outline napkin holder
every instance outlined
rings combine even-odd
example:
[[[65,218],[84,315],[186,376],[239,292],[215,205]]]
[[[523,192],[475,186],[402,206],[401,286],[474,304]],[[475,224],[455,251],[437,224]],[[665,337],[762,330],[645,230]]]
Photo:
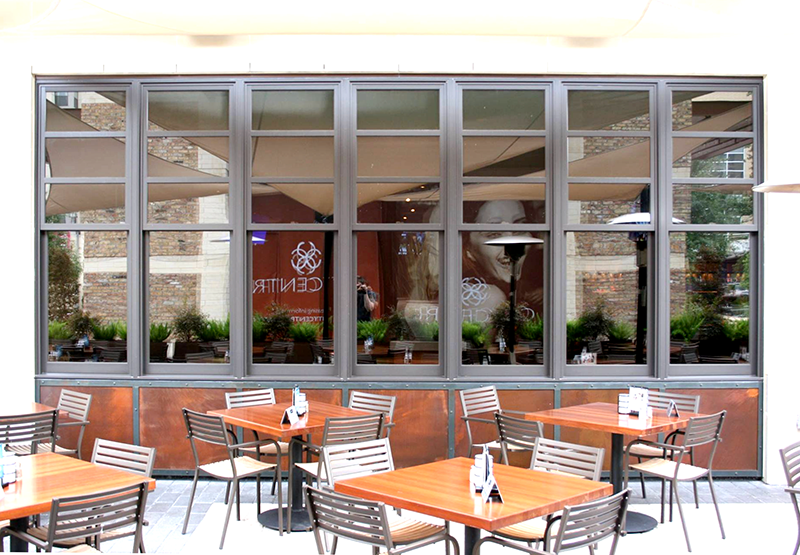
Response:
[[[677,406],[674,400],[670,400],[669,403],[667,410],[667,415],[668,417],[672,417],[679,418],[680,416]]]

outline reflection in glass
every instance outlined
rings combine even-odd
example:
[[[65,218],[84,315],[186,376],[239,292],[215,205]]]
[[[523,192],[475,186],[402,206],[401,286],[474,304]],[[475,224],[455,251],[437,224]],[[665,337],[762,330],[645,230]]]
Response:
[[[252,99],[253,112],[252,117],[252,129],[257,130],[333,130],[334,98],[333,90],[307,91],[282,91],[254,91]]]
[[[358,223],[437,223],[441,221],[439,202],[440,190],[437,184],[391,183],[357,183]]]
[[[545,130],[545,107],[544,92],[540,90],[464,90],[463,95],[463,129],[522,130]]]
[[[264,177],[313,177],[332,178],[334,174],[334,139],[330,137],[258,137],[253,139],[253,150],[252,175]]]
[[[148,91],[148,119],[150,131],[218,130],[228,130],[228,91]]]
[[[368,177],[395,176],[399,177],[422,176],[438,176],[440,172],[440,153],[438,137],[358,137],[358,176]]]
[[[487,232],[462,232],[462,275],[461,288],[463,364],[511,364],[505,334],[509,327],[510,309],[508,301],[511,277],[511,264],[502,247],[485,245],[486,241],[509,235],[546,239],[546,234],[525,232],[487,231]],[[543,364],[544,304],[544,243],[530,245],[518,262],[518,277],[516,283],[516,335],[515,356],[517,364]],[[492,201],[484,204],[477,216],[477,223],[501,222],[511,223],[524,217],[524,207],[520,201]]]
[[[439,90],[360,90],[357,94],[357,128],[361,130],[378,129],[398,130],[403,129],[409,129],[430,130],[439,129]]]
[[[125,222],[125,183],[98,184],[94,183],[88,184],[83,183],[67,184],[45,184],[45,215],[47,223],[103,224],[120,223]]]
[[[673,140],[673,177],[677,178],[686,177],[711,178],[752,178],[754,169],[753,164],[752,138],[740,138],[736,139],[724,138],[681,138]]]
[[[597,184],[569,183],[568,224],[609,224],[614,218],[627,214],[633,213],[650,212],[650,192],[647,184]]]
[[[357,232],[357,281],[354,285],[356,298],[357,360],[358,364],[439,364],[439,278],[440,270],[439,251],[439,234],[435,232],[380,232]]]
[[[568,142],[569,154],[569,175],[573,177],[649,177],[651,172],[650,165],[650,139],[630,137],[569,137]]]
[[[673,184],[673,216],[687,224],[753,224],[753,193],[751,184],[726,184]]]
[[[126,146],[122,138],[61,138],[59,139],[45,139],[45,145],[46,173],[48,177],[125,177]]]
[[[568,101],[569,129],[576,130],[640,131],[650,130],[649,100],[649,93],[645,91],[574,90],[569,92]]]
[[[335,236],[333,231],[315,232],[267,232],[255,231],[252,235],[252,299],[253,315],[252,320],[253,364],[333,364],[334,277],[333,270]]]
[[[48,334],[48,360],[72,362],[126,362],[127,355],[127,232],[87,232],[51,232],[47,234]]]
[[[229,141],[227,137],[160,137],[148,139],[148,175],[152,177],[185,177],[192,178],[215,177],[229,177]]]
[[[228,223],[228,183],[153,183],[147,184],[148,198],[148,205],[147,222],[154,223],[186,224],[209,223]]]
[[[749,324],[750,236],[745,233],[720,233],[688,232],[670,234],[670,329],[671,337],[670,360],[673,364],[733,364],[749,362]]]
[[[288,184],[276,183],[252,183],[252,223],[334,223],[334,185],[330,183],[320,183],[304,184],[292,183]]]
[[[222,231],[149,232],[148,286],[150,346],[149,350],[150,362],[186,362],[199,363],[226,362],[229,358],[230,336],[230,233]]]
[[[126,100],[124,92],[100,92],[52,91],[46,93],[46,131],[111,131],[120,132],[126,130]]]
[[[568,364],[643,364],[647,362],[646,342],[647,338],[648,306],[646,302],[648,275],[648,250],[652,237],[649,233],[593,232],[569,232],[567,236],[567,343],[566,358]]]
[[[521,206],[522,210],[517,212],[513,220],[504,223],[544,223],[546,219],[545,184],[541,183],[471,183],[463,185],[463,223],[503,223],[506,218],[501,214],[496,213],[496,207],[506,205]]]
[[[545,137],[465,137],[463,141],[463,171],[465,176],[500,177],[545,176]]]
[[[695,131],[752,131],[752,92],[708,91],[672,91],[672,124],[673,130]]]

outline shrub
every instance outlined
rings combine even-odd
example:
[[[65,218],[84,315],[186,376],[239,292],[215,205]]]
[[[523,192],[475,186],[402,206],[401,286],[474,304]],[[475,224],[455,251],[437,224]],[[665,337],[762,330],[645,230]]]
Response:
[[[726,337],[731,341],[737,343],[744,342],[749,339],[749,319],[742,319],[738,320],[726,320],[723,325],[723,331]]]
[[[264,316],[260,314],[256,313],[253,314],[252,329],[252,335],[253,343],[257,343],[264,342],[266,337],[266,332],[264,324]]]
[[[439,323],[436,321],[424,322],[416,318],[407,319],[407,324],[415,339],[418,340],[434,341],[438,340],[439,332]]]
[[[149,334],[151,342],[163,342],[167,340],[172,333],[173,329],[171,325],[167,323],[150,323],[150,330]]]
[[[296,342],[312,342],[316,340],[319,335],[321,330],[319,325],[308,322],[299,322],[291,325],[288,331],[288,335]]]
[[[608,313],[604,302],[600,301],[593,307],[582,314],[579,318],[584,335],[584,339],[596,339],[602,336],[608,337],[610,329],[614,322]]]
[[[230,319],[229,317],[225,320],[207,320],[199,331],[197,336],[203,341],[208,342],[229,340],[230,334]]]
[[[195,306],[183,305],[185,306],[177,311],[172,322],[173,331],[179,341],[186,342],[191,342],[201,334],[206,322],[206,316]]]
[[[69,328],[66,322],[53,321],[48,323],[48,335],[49,339],[54,340],[67,340],[72,338],[72,333]]]
[[[477,322],[462,321],[462,340],[470,344],[476,348],[484,348],[488,341],[488,329],[484,324]]]
[[[491,324],[494,329],[497,336],[504,336],[509,325],[510,319],[510,305],[508,301],[506,301],[497,306],[491,314],[490,319]],[[522,303],[515,304],[515,322],[520,323],[527,319],[521,310],[526,306]]]
[[[374,342],[379,343],[383,341],[389,328],[389,322],[382,320],[371,320],[367,321],[361,321],[357,322],[357,338],[362,340],[372,336]]]
[[[624,342],[632,340],[636,332],[635,327],[630,323],[623,321],[614,321],[608,331],[608,337],[611,341]]]
[[[542,318],[538,315],[533,318],[526,318],[517,325],[517,334],[523,339],[529,341],[539,341],[543,340],[543,330],[544,326]]]
[[[569,320],[566,325],[567,345],[574,345],[583,341],[587,335],[585,329],[584,330],[582,321],[580,318],[575,320]]]
[[[123,320],[122,321],[118,321],[114,324],[116,328],[116,333],[120,340],[125,341],[127,340],[127,322]]]
[[[705,321],[705,317],[701,309],[690,307],[683,312],[671,318],[670,323],[671,337],[682,340],[684,342],[688,342],[692,341],[699,331]]]
[[[262,317],[263,325],[263,331],[265,338],[274,341],[278,341],[286,339],[290,334],[290,329],[293,324],[291,316],[287,307],[273,302],[268,308],[266,314]]]
[[[99,321],[95,321],[92,326],[93,339],[100,341],[113,341],[117,334],[117,328],[115,323],[103,324]]]
[[[90,335],[93,331],[96,321],[87,311],[80,310],[73,313],[70,317],[67,323],[69,329],[71,333],[72,337],[79,338]]]

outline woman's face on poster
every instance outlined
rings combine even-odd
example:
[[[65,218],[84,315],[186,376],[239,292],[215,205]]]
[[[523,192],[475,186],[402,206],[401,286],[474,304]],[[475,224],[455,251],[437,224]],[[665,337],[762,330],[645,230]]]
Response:
[[[482,277],[491,278],[505,282],[510,282],[511,274],[511,261],[504,253],[504,247],[484,245],[486,241],[504,236],[521,235],[530,236],[529,232],[508,232],[491,231],[470,234],[470,250],[475,257],[477,262],[489,275]],[[498,200],[486,202],[480,209],[475,223],[492,224],[505,224],[525,222],[526,218],[524,208],[521,202],[512,200]],[[527,254],[523,254],[517,267],[522,267]]]

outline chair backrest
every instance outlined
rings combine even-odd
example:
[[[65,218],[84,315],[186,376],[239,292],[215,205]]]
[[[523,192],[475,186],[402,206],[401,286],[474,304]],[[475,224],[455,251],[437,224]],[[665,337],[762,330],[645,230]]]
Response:
[[[92,455],[91,462],[100,465],[119,469],[151,477],[155,459],[156,448],[139,446],[97,438],[96,439]]]
[[[243,407],[265,405],[272,405],[276,403],[274,389],[272,388],[238,392],[225,392],[226,406],[229,409]]]
[[[648,395],[648,405],[654,409],[660,409],[665,410],[668,408],[670,401],[674,401],[679,411],[685,411],[695,413],[699,413],[700,395],[687,395],[668,392],[664,392],[653,390],[649,390]]]
[[[384,503],[367,501],[362,499],[304,485],[304,495],[311,525],[319,552],[324,553],[320,531],[329,532],[336,536],[384,548],[388,552],[393,546],[390,534],[386,509]]]
[[[610,555],[614,555],[622,531],[629,500],[630,490],[625,490],[614,495],[595,501],[575,506],[566,506],[562,514],[560,525],[553,547],[554,553],[591,546],[609,536],[614,536],[613,542],[609,552]]]
[[[214,356],[214,351],[202,351],[197,353],[186,353],[185,358],[186,362],[196,362],[209,361],[213,360]]]
[[[395,470],[390,445],[388,438],[352,443],[343,443],[324,446],[322,452],[328,484],[332,486],[339,480]]]
[[[348,406],[349,408],[377,413],[382,413],[390,420],[392,420],[396,402],[396,397],[357,391],[351,391]]]
[[[38,444],[42,442],[50,442],[51,451],[55,451],[57,428],[57,410],[26,414],[16,416],[0,416],[0,444],[31,443],[31,454],[36,453]]]
[[[58,405],[59,410],[67,412],[71,418],[81,421],[87,421],[92,399],[92,395],[64,389],[61,389]]]
[[[194,443],[194,439],[204,442],[229,447],[229,442],[227,432],[222,417],[210,415],[183,408],[183,413],[189,439]]]
[[[586,446],[539,437],[535,441],[530,468],[537,470],[554,471],[594,480],[599,480],[604,458],[605,449]]]
[[[786,475],[787,483],[790,487],[796,487],[800,480],[800,442],[797,442],[779,450]]]
[[[534,450],[535,444],[537,438],[543,437],[543,426],[541,422],[517,418],[506,415],[501,412],[496,412],[495,415],[499,437],[502,444],[514,446],[526,450]]]
[[[86,495],[53,500],[48,527],[47,551],[51,551],[54,544],[65,541],[92,537],[121,528],[135,526],[134,551],[140,545],[143,517],[146,505],[147,483],[142,483],[137,485]]]
[[[470,416],[481,413],[493,413],[501,410],[499,399],[496,387],[492,385],[468,390],[462,390],[459,392],[464,416]]]
[[[288,354],[292,354],[294,347],[294,342],[290,341],[273,341],[271,345],[272,349],[282,349]]]
[[[377,362],[372,354],[364,353],[357,353],[357,364],[376,364]]]
[[[715,444],[709,459],[709,466],[718,442],[726,411],[722,411],[712,415],[700,417],[695,417],[690,419],[685,431],[683,445],[688,448],[691,448],[711,443]]]
[[[367,415],[356,417],[345,417],[327,418],[325,424],[323,435],[322,446],[335,444],[374,440],[379,438],[382,428],[384,415],[381,413]]]

